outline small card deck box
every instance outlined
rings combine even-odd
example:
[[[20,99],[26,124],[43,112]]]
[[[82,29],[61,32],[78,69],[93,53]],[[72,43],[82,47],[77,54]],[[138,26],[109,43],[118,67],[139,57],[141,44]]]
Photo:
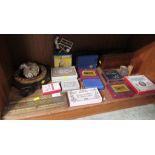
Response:
[[[63,81],[61,82],[62,92],[67,92],[68,91],[80,89],[80,86],[78,80],[70,80],[68,81]]]
[[[51,94],[60,93],[61,92],[61,88],[59,83],[57,81],[56,83],[52,83],[44,85],[42,85],[42,91],[43,95],[47,95]]]

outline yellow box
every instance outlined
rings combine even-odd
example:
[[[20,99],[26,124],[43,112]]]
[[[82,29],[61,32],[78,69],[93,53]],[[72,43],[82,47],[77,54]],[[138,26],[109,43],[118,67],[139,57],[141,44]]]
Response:
[[[68,67],[72,66],[72,55],[63,55],[59,56],[54,56],[54,67]]]

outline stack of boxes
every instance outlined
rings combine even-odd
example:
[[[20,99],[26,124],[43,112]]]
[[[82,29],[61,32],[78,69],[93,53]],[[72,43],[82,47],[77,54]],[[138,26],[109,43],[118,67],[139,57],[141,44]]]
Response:
[[[51,71],[51,76],[52,82],[58,82],[60,83],[62,88],[62,92],[67,92],[65,91],[80,89],[80,86],[78,80],[77,81],[78,76],[76,70],[74,66],[70,66],[72,67],[65,67],[53,68]]]
[[[96,68],[97,66],[98,56],[96,55],[93,55],[89,56],[79,56],[76,61],[76,66],[79,74],[80,80],[83,84],[84,89],[80,89],[80,85],[78,79],[78,75],[75,66],[62,66],[64,67],[57,66],[56,67],[51,69],[51,81],[53,82],[47,85],[43,85],[42,89],[44,95],[58,93],[63,92],[67,92],[68,97],[70,106],[75,106],[102,102],[102,97],[99,91],[97,90],[101,90],[104,89],[104,86],[100,79]]]
[[[77,59],[77,64],[78,70],[80,77],[80,79],[83,83],[84,88],[96,88],[100,90],[103,90],[104,88],[104,86],[102,82],[99,77],[98,72],[97,74],[97,70],[96,66],[97,68],[98,56],[96,55],[90,55],[88,56],[79,56]]]

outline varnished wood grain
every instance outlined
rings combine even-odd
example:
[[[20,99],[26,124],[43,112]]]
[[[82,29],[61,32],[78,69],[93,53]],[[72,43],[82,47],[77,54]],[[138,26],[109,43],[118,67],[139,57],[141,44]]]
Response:
[[[122,65],[128,66],[130,64],[133,57],[133,52],[128,53],[130,52],[126,53],[116,54],[110,54],[102,56],[101,61],[101,67],[104,69],[114,68],[118,68]]]
[[[4,35],[0,35],[0,113],[1,113],[5,105],[8,101],[8,97],[10,89],[10,81],[12,73],[11,65],[11,61],[7,45],[6,44]]]
[[[63,111],[61,111],[49,114],[50,115],[46,115],[35,117],[27,118],[25,119],[40,120],[44,120],[51,119],[56,120],[73,119],[90,115],[106,112],[108,112],[121,109],[133,107],[147,104],[155,102],[154,101],[155,95],[150,96],[130,99],[124,100],[119,101],[117,100],[113,102],[109,103],[105,104],[107,103],[96,104],[89,106],[73,108],[69,108]]]
[[[50,35],[46,34],[47,35],[41,34],[27,34],[23,35],[8,35],[7,37],[7,41],[11,57],[12,57],[13,64],[14,68],[16,68],[22,63],[28,61],[36,61],[36,62],[52,66],[53,62],[53,56],[54,46],[53,42],[54,38],[54,35]]]
[[[151,80],[155,83],[155,70],[154,72],[155,68],[155,42],[152,43],[140,49],[139,50],[134,52],[134,56],[131,63],[133,64],[134,68],[133,72],[137,74],[143,74],[145,75]]]

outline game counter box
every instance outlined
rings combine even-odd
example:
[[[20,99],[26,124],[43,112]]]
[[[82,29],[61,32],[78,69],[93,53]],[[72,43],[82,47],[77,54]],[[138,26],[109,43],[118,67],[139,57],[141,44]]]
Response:
[[[124,81],[114,81],[112,82],[107,82],[106,86],[110,93],[113,98],[116,99],[129,97],[133,97],[135,94],[130,88]]]

